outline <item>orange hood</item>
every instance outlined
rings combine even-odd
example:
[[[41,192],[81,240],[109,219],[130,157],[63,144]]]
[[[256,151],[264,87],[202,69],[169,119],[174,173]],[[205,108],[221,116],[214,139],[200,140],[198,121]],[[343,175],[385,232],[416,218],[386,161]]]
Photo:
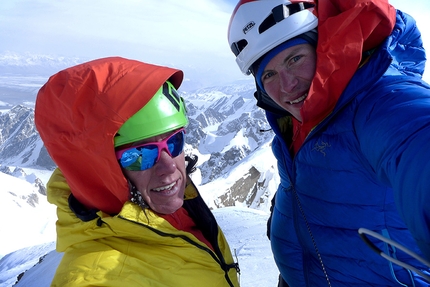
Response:
[[[318,18],[318,29],[317,62],[316,73],[311,86],[308,97],[305,101],[301,111],[302,121],[295,143],[295,151],[299,148],[310,131],[328,115],[334,108],[340,96],[361,63],[363,52],[373,49],[383,42],[392,32],[396,19],[396,10],[385,0],[356,0],[352,1],[338,0],[328,0],[326,1],[315,1],[318,8],[314,10]]]
[[[183,79],[183,73],[179,70],[149,64],[117,57],[112,57],[92,61],[66,69],[50,77],[47,83],[38,92],[35,109],[35,121],[36,127],[50,155],[64,175],[74,196],[83,204],[91,209],[97,209],[110,214],[117,214],[129,197],[129,190],[127,182],[116,159],[114,151],[114,136],[123,123],[146,104],[152,97],[165,81],[169,80],[178,89]]]

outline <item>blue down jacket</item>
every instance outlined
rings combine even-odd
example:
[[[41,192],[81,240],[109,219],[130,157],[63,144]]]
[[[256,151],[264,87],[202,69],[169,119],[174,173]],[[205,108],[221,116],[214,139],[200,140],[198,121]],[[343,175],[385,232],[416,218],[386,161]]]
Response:
[[[267,118],[275,133],[272,148],[277,160],[281,182],[276,195],[270,230],[270,238],[275,260],[283,278],[291,286],[328,286],[328,281],[334,286],[430,286],[421,277],[384,259],[370,249],[360,238],[357,230],[362,227],[374,231],[399,243],[426,258],[430,259],[430,86],[421,80],[424,67],[425,55],[420,36],[413,19],[398,10],[394,31],[374,53],[366,64],[357,71],[340,98],[333,112],[311,131],[293,159],[278,126],[279,116],[266,111]],[[378,248],[391,255],[420,269],[426,269],[420,262],[380,241],[372,239]]]

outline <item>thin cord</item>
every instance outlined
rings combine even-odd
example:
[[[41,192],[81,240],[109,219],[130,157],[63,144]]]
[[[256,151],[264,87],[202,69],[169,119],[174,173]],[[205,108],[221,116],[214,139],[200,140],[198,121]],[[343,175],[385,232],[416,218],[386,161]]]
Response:
[[[384,242],[396,247],[412,257],[416,259],[425,265],[430,267],[430,262],[421,257],[417,254],[408,249],[394,241],[366,228],[358,228],[358,232],[360,236],[371,249],[387,260],[400,266],[404,268],[412,271],[418,274],[423,277],[426,281],[430,282],[430,276],[426,274],[414,267],[390,256],[385,253],[377,247],[370,241],[366,235],[369,235]]]
[[[331,287],[331,283],[329,278],[328,275],[327,271],[323,262],[322,257],[317,246],[315,239],[311,230],[305,214],[303,209],[299,198],[297,192],[293,186],[293,192],[299,207],[301,213],[304,219],[307,229],[309,233],[315,250],[317,255],[320,262],[321,267],[326,279],[328,286]]]

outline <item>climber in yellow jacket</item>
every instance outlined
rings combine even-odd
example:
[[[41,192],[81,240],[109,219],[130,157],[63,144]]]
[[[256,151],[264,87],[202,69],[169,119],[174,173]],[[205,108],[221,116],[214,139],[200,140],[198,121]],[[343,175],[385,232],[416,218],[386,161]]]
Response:
[[[36,96],[35,123],[48,152],[58,166],[48,183],[48,200],[57,206],[57,251],[65,253],[50,286],[72,287],[91,286],[239,286],[237,275],[239,269],[233,258],[227,242],[213,215],[205,203],[188,175],[195,165],[195,157],[184,155],[185,129],[188,122],[184,102],[177,92],[183,78],[182,71],[112,56],[92,61],[66,69],[52,76]]]

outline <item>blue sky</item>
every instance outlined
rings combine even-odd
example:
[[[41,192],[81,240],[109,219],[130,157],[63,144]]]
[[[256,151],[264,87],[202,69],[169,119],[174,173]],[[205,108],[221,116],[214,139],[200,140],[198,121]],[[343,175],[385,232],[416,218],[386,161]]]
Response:
[[[159,64],[170,65],[181,68],[191,66],[216,77],[235,80],[245,78],[240,72],[229,49],[227,41],[227,32],[230,15],[234,8],[236,0],[189,0],[185,1],[169,0],[90,0],[5,0],[0,2],[0,53],[7,51],[22,53],[29,52],[39,54],[93,58],[109,56],[121,56]],[[430,0],[391,0],[390,3],[415,17],[423,34],[425,45],[430,52],[430,30],[425,28],[429,27]],[[430,76],[426,76],[427,82]]]

